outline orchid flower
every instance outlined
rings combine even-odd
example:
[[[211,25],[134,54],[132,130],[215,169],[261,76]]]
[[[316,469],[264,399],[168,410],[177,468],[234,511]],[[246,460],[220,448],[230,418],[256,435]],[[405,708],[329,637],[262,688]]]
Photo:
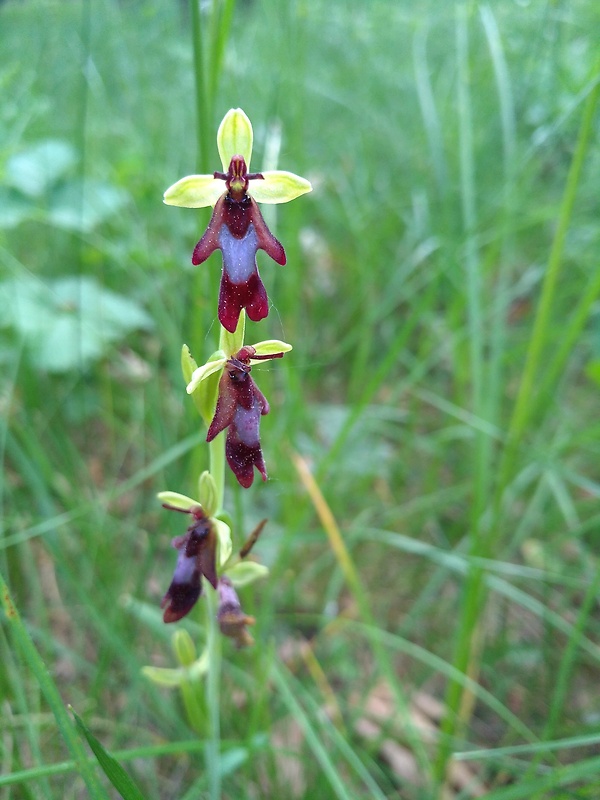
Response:
[[[167,491],[157,494],[164,508],[190,515],[193,520],[185,533],[172,539],[172,546],[179,552],[172,580],[161,604],[164,611],[163,620],[167,623],[179,621],[191,611],[202,593],[202,577],[206,578],[212,586],[225,596],[224,623],[224,632],[237,640],[239,645],[252,640],[243,632],[246,624],[252,624],[252,619],[243,615],[240,607],[233,602],[237,596],[233,587],[242,587],[268,574],[268,568],[247,558],[266,521],[257,526],[238,554],[233,555],[231,528],[216,516],[216,495],[214,481],[208,472],[203,472],[199,480],[199,500],[176,492]]]
[[[232,553],[231,530],[227,524],[213,516],[216,510],[211,503],[214,493],[204,477],[206,473],[200,478],[200,491],[202,502],[175,492],[161,492],[158,496],[164,508],[190,515],[193,520],[185,533],[172,539],[172,546],[179,552],[172,580],[160,606],[164,609],[163,622],[176,622],[189,613],[201,595],[203,576],[216,590],[218,579],[218,573],[225,565]]]
[[[269,412],[268,402],[250,375],[251,367],[264,361],[281,357],[292,349],[290,344],[276,340],[268,340],[254,345],[247,345],[230,355],[220,350],[212,355],[208,362],[194,370],[187,386],[187,392],[192,395],[203,390],[205,385],[210,392],[211,383],[204,383],[209,377],[219,375],[217,402],[207,431],[207,442],[211,441],[221,432],[227,429],[226,448],[227,461],[241,486],[248,488],[254,481],[254,466],[264,479],[268,479],[260,442],[259,422],[261,417]]]
[[[256,265],[256,251],[261,248],[278,264],[283,265],[287,262],[284,248],[269,230],[256,203],[274,204],[286,202],[312,190],[310,182],[292,173],[278,170],[259,173],[249,173],[253,142],[253,131],[250,120],[240,108],[228,111],[217,130],[217,146],[224,171],[210,175],[193,175],[181,178],[164,193],[164,202],[169,205],[196,208],[215,206],[206,231],[194,249],[192,263],[196,265],[202,263],[217,249],[222,251],[223,267],[218,306],[219,321],[227,331],[234,333],[242,309],[246,309],[249,319],[259,321],[268,315],[268,298]]]

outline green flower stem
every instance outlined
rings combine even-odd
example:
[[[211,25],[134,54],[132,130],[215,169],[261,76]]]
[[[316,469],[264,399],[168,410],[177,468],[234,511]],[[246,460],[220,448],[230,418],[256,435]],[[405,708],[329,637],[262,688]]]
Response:
[[[221,643],[217,620],[217,594],[210,586],[206,586],[205,592],[206,624],[208,660],[208,671],[206,681],[206,698],[209,730],[205,750],[205,759],[211,800],[221,800],[220,733],[220,686],[221,664]],[[221,432],[209,445],[210,473],[215,481],[217,498],[217,512],[223,509],[224,495],[225,452],[225,436]],[[222,346],[226,332],[221,327],[220,346]],[[242,321],[242,338],[243,336],[243,319]]]
[[[220,757],[221,753],[220,736],[220,685],[221,663],[221,642],[217,622],[217,593],[211,586],[207,586],[205,593],[206,622],[208,661],[208,672],[206,680],[206,695],[209,729],[205,749],[205,760],[209,786],[209,795],[212,800],[221,800],[221,772]]]
[[[224,491],[225,455],[225,434],[221,433],[209,443],[209,453],[210,465],[209,470],[215,482],[217,494],[217,514],[223,509]]]

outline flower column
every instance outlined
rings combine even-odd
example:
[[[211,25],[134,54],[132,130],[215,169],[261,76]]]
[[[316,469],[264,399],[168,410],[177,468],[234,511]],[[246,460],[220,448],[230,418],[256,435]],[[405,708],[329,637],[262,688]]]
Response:
[[[243,645],[252,641],[244,626],[253,620],[243,615],[234,587],[246,584],[267,572],[265,567],[245,560],[250,548],[246,545],[234,557],[230,529],[223,519],[223,454],[241,486],[247,488],[253,483],[255,467],[264,481],[267,477],[259,431],[260,418],[269,412],[269,404],[250,374],[252,366],[264,360],[280,358],[292,348],[282,341],[270,340],[244,345],[246,315],[252,321],[260,321],[268,315],[268,298],[256,265],[256,251],[262,249],[280,265],[287,263],[284,248],[268,229],[257,204],[286,202],[312,190],[307,180],[286,171],[249,172],[254,134],[249,119],[241,109],[231,109],[224,118],[217,133],[217,146],[224,171],[210,175],[193,175],[181,179],[165,192],[164,200],[166,204],[194,208],[215,206],[208,228],[194,249],[192,263],[201,264],[217,249],[222,252],[222,274],[218,303],[218,316],[221,326],[219,349],[199,368],[185,345],[182,354],[182,366],[187,388],[208,428],[207,438],[210,448],[210,470],[201,476],[197,501],[173,491],[158,494],[165,508],[188,514],[192,518],[187,532],[171,542],[178,552],[174,577],[162,602],[165,622],[176,622],[188,613],[202,593],[202,576],[219,592],[218,618],[221,631]]]

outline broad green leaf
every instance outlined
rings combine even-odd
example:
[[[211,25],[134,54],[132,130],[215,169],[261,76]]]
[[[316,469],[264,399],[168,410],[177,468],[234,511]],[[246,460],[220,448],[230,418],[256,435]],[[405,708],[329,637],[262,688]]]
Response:
[[[102,287],[94,278],[86,276],[70,276],[54,280],[44,281],[30,277],[8,280],[0,283],[0,306],[3,310],[2,322],[14,328],[23,338],[34,365],[50,372],[64,372],[76,367],[81,368],[104,355],[110,344],[121,339],[135,329],[151,330],[154,321],[136,301]]]
[[[77,154],[73,147],[66,141],[49,139],[37,143],[25,150],[9,158],[6,167],[6,184],[11,185],[30,197],[38,197],[44,194],[47,190],[56,180],[64,175],[77,161]]]
[[[100,181],[74,179],[53,189],[49,198],[46,216],[51,224],[64,229],[82,232],[89,232],[95,229],[100,223],[114,215],[123,208],[130,199],[129,194],[122,188]]]

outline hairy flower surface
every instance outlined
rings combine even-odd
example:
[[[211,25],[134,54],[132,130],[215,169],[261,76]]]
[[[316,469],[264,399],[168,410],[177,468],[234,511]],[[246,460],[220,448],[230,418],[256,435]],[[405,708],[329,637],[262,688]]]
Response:
[[[311,190],[311,184],[305,179],[292,173],[278,170],[259,173],[249,173],[253,141],[252,125],[243,110],[233,108],[225,115],[217,133],[217,144],[224,172],[215,172],[211,175],[192,175],[181,179],[165,191],[164,202],[170,205],[196,208],[214,205],[214,209],[208,228],[194,249],[191,262],[196,265],[202,263],[218,248],[222,253],[223,267],[218,306],[219,321],[227,331],[234,333],[242,309],[246,309],[249,319],[259,321],[268,315],[268,298],[256,265],[256,251],[262,248],[277,264],[286,264],[285,249],[269,230],[258,207],[257,202],[272,204],[287,202]]]

